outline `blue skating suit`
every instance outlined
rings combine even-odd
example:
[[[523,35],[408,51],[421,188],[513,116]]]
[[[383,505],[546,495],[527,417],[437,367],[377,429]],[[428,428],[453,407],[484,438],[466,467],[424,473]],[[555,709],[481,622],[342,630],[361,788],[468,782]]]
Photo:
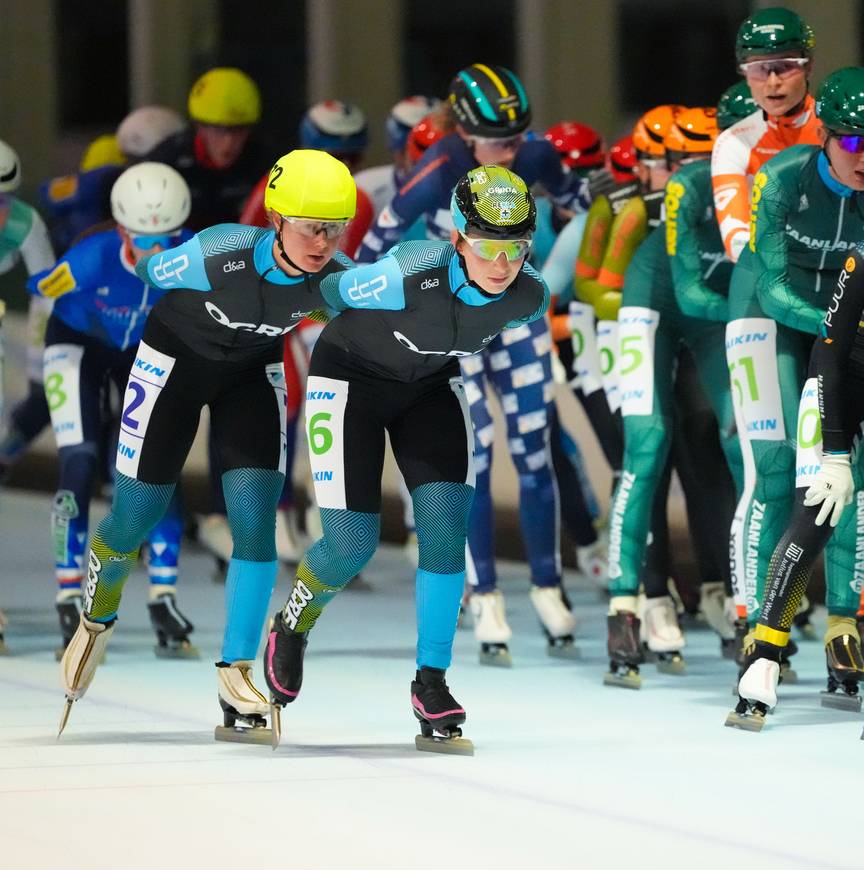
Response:
[[[112,380],[122,396],[149,311],[164,292],[145,285],[134,273],[134,267],[123,257],[120,235],[114,229],[94,234],[68,250],[52,268],[32,276],[27,283],[29,292],[56,300],[47,330],[44,363],[45,388],[60,457],[60,480],[51,517],[56,576],[61,589],[72,590],[80,588],[84,571],[83,561],[88,531],[89,505],[104,441],[103,396]],[[149,573],[152,584],[175,584],[182,522],[178,506],[174,503],[148,540],[150,548]]]

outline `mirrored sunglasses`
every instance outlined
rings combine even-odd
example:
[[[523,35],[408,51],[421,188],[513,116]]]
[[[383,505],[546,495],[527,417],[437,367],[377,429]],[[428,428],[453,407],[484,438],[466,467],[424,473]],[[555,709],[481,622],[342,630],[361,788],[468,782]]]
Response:
[[[495,239],[470,238],[460,233],[462,237],[476,255],[485,260],[494,261],[503,253],[510,264],[522,259],[527,256],[531,243],[530,239],[499,240]]]
[[[848,153],[857,154],[864,153],[864,135],[842,134],[831,133],[830,135],[836,140],[841,148]]]
[[[177,230],[173,232],[161,234],[129,234],[133,245],[140,250],[151,250],[156,246],[160,246],[164,249],[170,248],[176,246],[180,240],[181,230]]]

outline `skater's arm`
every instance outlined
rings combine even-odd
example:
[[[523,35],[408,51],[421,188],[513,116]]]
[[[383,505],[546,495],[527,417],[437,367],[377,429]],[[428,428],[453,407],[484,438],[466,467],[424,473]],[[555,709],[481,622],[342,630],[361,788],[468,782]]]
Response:
[[[750,249],[755,254],[754,267],[757,299],[767,315],[785,326],[816,335],[825,313],[806,301],[794,292],[788,269],[788,253],[787,218],[792,213],[794,197],[796,206],[799,194],[797,185],[791,184],[788,175],[781,179],[767,164],[754,177],[751,206]]]
[[[726,322],[728,314],[728,302],[725,297],[711,289],[703,279],[701,254],[696,229],[704,214],[704,206],[697,194],[686,184],[686,179],[676,173],[667,183],[665,197],[666,219],[666,247],[677,303],[683,314],[689,317]]]
[[[849,393],[846,385],[848,368],[864,310],[864,258],[860,250],[855,250],[847,260],[837,279],[833,294],[812,352],[811,370],[817,379],[824,452],[849,452],[851,445],[851,433],[847,431],[846,422]]]
[[[357,309],[402,310],[405,306],[403,273],[392,251],[376,263],[357,266],[338,273],[327,276],[320,284],[321,293],[328,306],[336,311],[343,311],[350,308]]]

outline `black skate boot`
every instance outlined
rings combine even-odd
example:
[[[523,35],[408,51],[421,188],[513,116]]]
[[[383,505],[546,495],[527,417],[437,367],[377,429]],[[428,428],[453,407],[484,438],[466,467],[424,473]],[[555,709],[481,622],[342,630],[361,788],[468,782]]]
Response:
[[[0,655],[7,655],[9,651],[7,645],[6,647],[4,632],[5,634],[6,620],[5,616],[1,610],[0,613]]]
[[[284,624],[283,613],[279,610],[271,622],[263,657],[265,679],[270,691],[270,704],[275,750],[281,736],[281,708],[295,700],[300,692],[303,676],[303,664],[308,632],[294,632]]]
[[[418,750],[467,755],[473,755],[474,747],[471,741],[463,738],[460,726],[465,722],[466,712],[452,696],[445,681],[445,671],[440,669],[424,667],[416,672],[415,680],[411,683],[411,700],[413,712],[420,724],[421,734],[415,737],[415,745]]]
[[[607,629],[608,635],[607,648],[610,659],[610,671],[604,675],[604,685],[633,689],[639,689],[641,685],[641,677],[639,673],[639,666],[644,660],[639,638],[640,621],[634,612],[624,610],[607,615]]]
[[[196,659],[200,657],[198,649],[190,643],[188,636],[194,629],[194,625],[178,610],[173,590],[159,593],[148,602],[148,607],[151,624],[157,638],[157,645],[153,648],[157,657],[168,658]]]
[[[857,712],[861,711],[861,698],[859,694],[859,682],[864,676],[864,659],[854,619],[834,616],[829,616],[829,624],[826,633],[826,661],[828,673],[827,690],[821,693],[821,702],[822,706]]]
[[[55,660],[60,661],[78,627],[83,609],[83,597],[78,589],[70,594],[61,590],[55,605],[58,616],[63,645],[55,651]]]

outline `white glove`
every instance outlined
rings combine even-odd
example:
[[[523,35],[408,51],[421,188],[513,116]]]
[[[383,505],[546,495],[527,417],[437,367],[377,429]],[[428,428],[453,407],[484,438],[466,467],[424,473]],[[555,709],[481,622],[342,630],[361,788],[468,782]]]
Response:
[[[804,505],[808,507],[822,505],[815,520],[816,526],[821,526],[830,515],[830,527],[837,526],[844,507],[851,503],[854,486],[851,470],[849,453],[823,455],[821,468],[815,480],[805,493]]]

